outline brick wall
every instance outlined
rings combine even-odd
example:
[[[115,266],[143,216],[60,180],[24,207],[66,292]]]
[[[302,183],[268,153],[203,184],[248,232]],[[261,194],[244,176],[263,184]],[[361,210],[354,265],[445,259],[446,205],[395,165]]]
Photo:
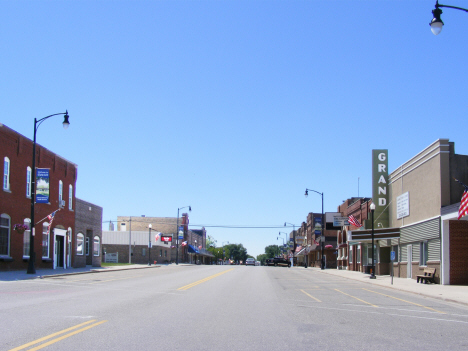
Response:
[[[87,265],[91,265],[97,267],[101,267],[102,253],[102,215],[103,211],[102,207],[96,205],[77,198],[75,211],[76,215],[75,224],[75,230],[72,236],[72,249],[73,253],[72,258],[72,263],[73,267],[83,267]],[[79,232],[89,239],[89,256],[84,251],[84,255],[77,255],[77,236]],[[98,256],[94,256],[94,239],[97,235],[99,239],[99,245],[101,246],[98,251]]]
[[[171,262],[171,249],[169,245],[167,246],[156,245],[151,248],[151,252],[150,261],[152,265],[156,261],[157,264],[162,264]],[[103,245],[103,249],[106,253],[118,253],[118,263],[129,263],[129,249],[128,245],[108,244]],[[132,245],[132,255],[131,262],[135,264],[148,264],[149,258],[148,245]],[[104,256],[103,259],[104,262]]]
[[[55,228],[67,230],[75,227],[75,203],[73,203],[72,210],[69,210],[69,184],[73,187],[72,201],[75,202],[75,187],[78,166],[36,143],[36,168],[48,168],[50,172],[50,204],[35,204],[35,210],[36,234],[34,238],[34,247],[36,255],[35,268],[52,268],[54,240],[53,229]],[[10,161],[10,190],[0,189],[0,214],[7,214],[10,218],[10,236],[9,255],[0,258],[0,270],[8,270],[27,269],[28,258],[23,259],[23,236],[13,230],[13,224],[23,224],[24,220],[31,217],[31,198],[26,196],[26,173],[27,167],[32,167],[33,142],[29,139],[4,125],[0,124],[0,169],[3,176],[3,158],[8,157]],[[59,208],[59,181],[63,182],[63,198],[65,205],[63,209],[56,213],[51,229],[52,233],[49,237],[49,259],[42,259],[42,222],[37,223]]]
[[[450,285],[468,285],[468,221],[461,221],[455,220],[449,222],[450,230],[449,248],[450,252]]]

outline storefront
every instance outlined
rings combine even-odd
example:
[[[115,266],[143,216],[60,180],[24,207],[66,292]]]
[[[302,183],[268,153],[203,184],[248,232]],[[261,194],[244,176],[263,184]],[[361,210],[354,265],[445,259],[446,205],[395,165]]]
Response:
[[[357,230],[348,232],[348,260],[347,262],[348,270],[357,271],[370,274],[372,267],[372,230]],[[376,275],[386,275],[390,274],[391,266],[391,251],[399,252],[400,228],[380,228],[374,230],[374,262]]]

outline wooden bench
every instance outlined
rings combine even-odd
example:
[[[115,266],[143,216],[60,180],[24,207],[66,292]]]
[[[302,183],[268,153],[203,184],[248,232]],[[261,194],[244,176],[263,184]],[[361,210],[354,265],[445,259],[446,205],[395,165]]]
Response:
[[[417,282],[418,284],[421,280],[421,283],[425,283],[429,282],[431,283],[435,283],[434,277],[436,270],[437,269],[433,268],[426,267],[424,270],[424,274],[422,275],[417,275]]]

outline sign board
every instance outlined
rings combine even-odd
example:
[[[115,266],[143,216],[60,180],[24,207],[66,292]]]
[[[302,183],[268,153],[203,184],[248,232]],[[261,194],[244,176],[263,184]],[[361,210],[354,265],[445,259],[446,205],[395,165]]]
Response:
[[[376,207],[374,214],[381,224],[383,228],[387,228],[389,224],[389,193],[388,184],[389,180],[388,171],[388,149],[372,149],[372,201]]]
[[[36,199],[36,203],[46,203],[46,204],[50,202],[49,198],[50,186],[49,169],[36,168],[36,193],[35,195]]]
[[[164,242],[172,242],[172,236],[166,236],[162,235],[161,237],[161,241]]]
[[[178,237],[179,239],[183,239],[183,234],[184,234],[183,230],[183,226],[179,226],[178,233]]]
[[[396,203],[397,210],[396,208],[397,215],[397,219],[401,219],[401,218],[409,216],[409,192],[407,192],[397,197],[397,205]]]
[[[346,226],[350,226],[348,217],[333,217],[333,226],[335,227]]]
[[[395,251],[391,251],[390,254],[390,258],[393,263],[395,260]]]
[[[118,253],[106,253],[105,256],[105,262],[108,263],[118,263]]]

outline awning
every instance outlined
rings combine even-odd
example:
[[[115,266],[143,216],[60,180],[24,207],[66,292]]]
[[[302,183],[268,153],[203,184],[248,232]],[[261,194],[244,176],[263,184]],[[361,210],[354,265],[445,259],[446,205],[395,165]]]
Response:
[[[370,242],[372,239],[372,230],[360,230],[352,231],[348,232],[348,241],[349,245],[354,245],[360,242]],[[374,240],[378,240],[399,239],[400,237],[400,228],[379,228],[374,230]]]
[[[202,249],[197,248],[197,247],[192,245],[188,245],[188,253],[191,253],[200,255],[210,257],[214,257],[214,256],[211,252],[207,250],[202,248]]]
[[[348,246],[348,244],[346,243],[342,243],[344,244],[341,244],[337,247],[340,248],[344,248]]]
[[[188,253],[192,253],[199,254],[199,251],[197,247],[196,249],[196,247],[192,245],[188,245]]]

